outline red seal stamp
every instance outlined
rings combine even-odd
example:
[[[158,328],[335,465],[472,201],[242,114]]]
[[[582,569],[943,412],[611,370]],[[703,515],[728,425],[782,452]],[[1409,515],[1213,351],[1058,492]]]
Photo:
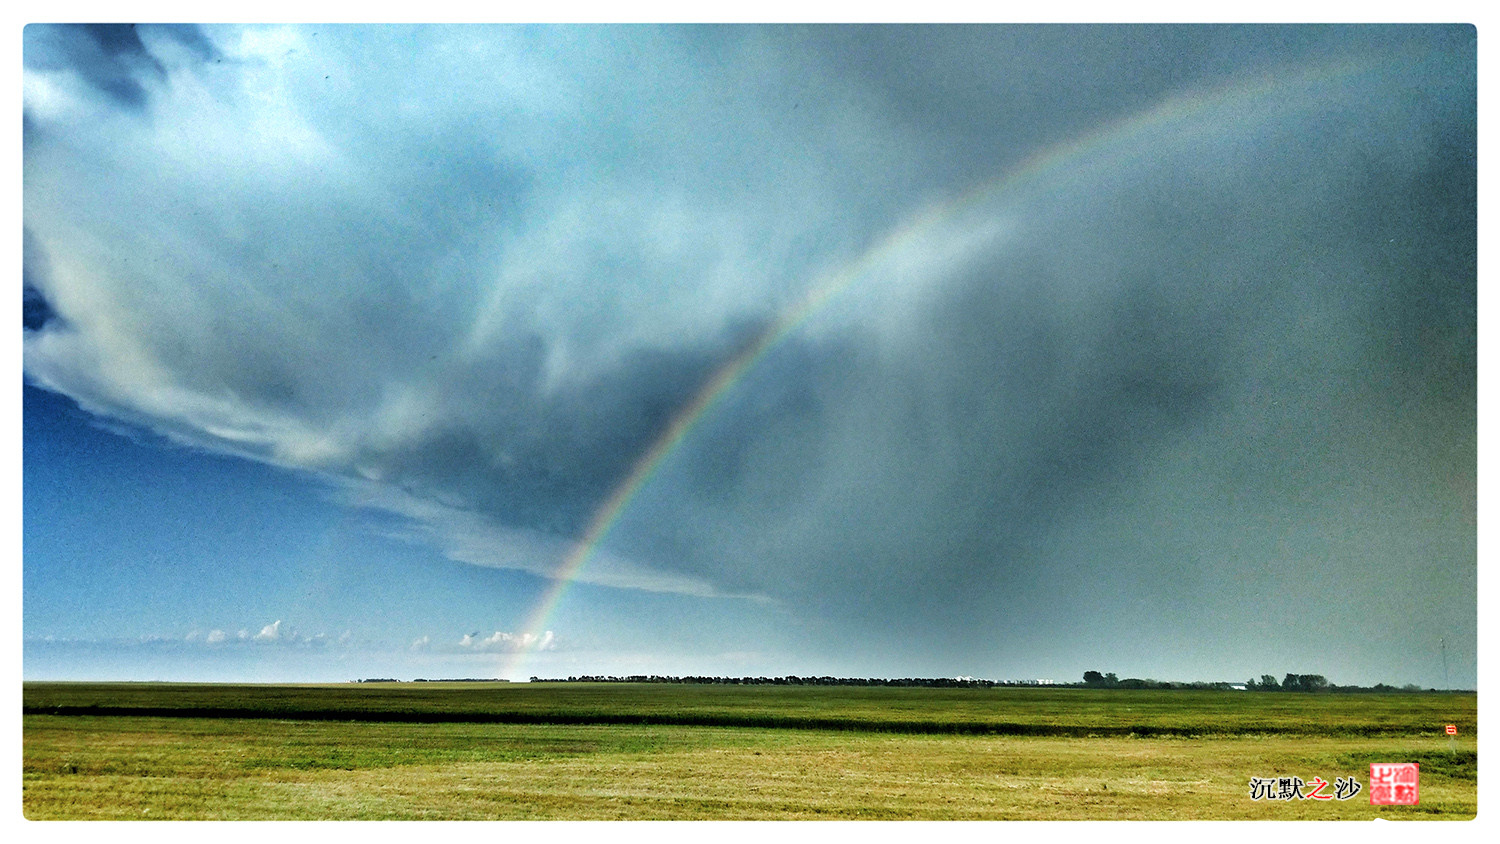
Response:
[[[1417,763],[1371,763],[1370,805],[1417,805],[1418,799],[1419,767]]]

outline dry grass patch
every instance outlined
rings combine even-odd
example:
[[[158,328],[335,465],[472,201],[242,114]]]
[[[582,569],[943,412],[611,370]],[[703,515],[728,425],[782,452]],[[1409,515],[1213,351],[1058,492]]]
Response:
[[[884,819],[981,820],[1020,819],[1348,819],[1387,816],[1471,818],[1477,809],[1477,765],[1472,738],[1460,743],[1461,755],[1447,756],[1439,742],[1411,739],[1317,739],[1284,737],[1189,739],[1071,738],[900,735],[857,732],[661,726],[642,727],[351,723],[28,716],[25,722],[23,806],[29,818],[354,819]],[[1421,807],[1369,807],[1367,792],[1350,801],[1253,802],[1249,797],[1250,776],[1356,776],[1367,784],[1369,760],[1423,762]]]

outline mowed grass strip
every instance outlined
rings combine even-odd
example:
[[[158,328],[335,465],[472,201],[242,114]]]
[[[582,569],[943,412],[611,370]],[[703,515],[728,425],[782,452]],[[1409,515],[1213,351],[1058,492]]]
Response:
[[[1321,694],[1024,688],[960,689],[858,687],[581,683],[430,683],[302,685],[25,683],[22,690],[25,714],[103,714],[373,721],[720,726],[902,732],[1077,736],[1282,734],[1360,736],[1429,734],[1447,724],[1457,724],[1461,735],[1473,735],[1477,727],[1477,698],[1471,694]]]
[[[1422,738],[1223,737],[1210,739],[1009,737],[663,726],[593,726],[379,723],[193,718],[31,716],[24,717],[23,806],[27,818],[332,819],[904,819],[955,820],[1046,819],[1266,819],[1473,818],[1477,810],[1477,757],[1472,736],[1458,741],[1450,754],[1444,741]],[[1365,791],[1352,800],[1273,802],[1250,800],[1250,776],[1355,777],[1368,786],[1368,761],[1417,761],[1422,764],[1421,803],[1418,807],[1371,807]]]

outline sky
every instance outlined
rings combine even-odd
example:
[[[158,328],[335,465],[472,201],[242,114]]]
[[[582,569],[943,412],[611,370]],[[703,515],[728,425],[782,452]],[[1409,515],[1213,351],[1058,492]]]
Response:
[[[656,674],[1080,679],[1085,670],[1184,682],[1317,672],[1335,683],[1473,687],[1477,681],[1476,31],[1471,26],[29,26],[23,32],[22,628],[25,678],[285,681]]]

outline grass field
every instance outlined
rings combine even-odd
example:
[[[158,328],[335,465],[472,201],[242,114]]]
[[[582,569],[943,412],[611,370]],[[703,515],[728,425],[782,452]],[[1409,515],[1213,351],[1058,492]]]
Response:
[[[1474,818],[1478,809],[1475,695],[1324,695],[1029,689],[953,689],[583,684],[426,684],[283,686],[27,683],[23,692],[23,808],[27,818],[340,819],[1265,819]],[[1251,800],[1250,777],[1355,778],[1366,788],[1350,800]],[[1416,807],[1368,805],[1369,762],[1420,762],[1422,798]],[[1449,722],[1461,730],[1451,747],[1441,728]]]

